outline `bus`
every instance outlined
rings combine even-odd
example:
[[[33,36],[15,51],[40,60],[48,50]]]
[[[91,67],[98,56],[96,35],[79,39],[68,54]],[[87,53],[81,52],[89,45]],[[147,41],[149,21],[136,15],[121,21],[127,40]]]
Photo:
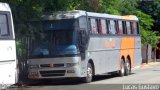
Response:
[[[2,87],[11,85],[16,83],[18,79],[17,76],[17,65],[16,50],[15,37],[14,33],[14,29],[12,15],[11,10],[8,4],[6,3],[0,3],[0,89],[2,89]]]
[[[28,77],[31,79],[43,79],[66,78],[73,78],[77,77],[82,79],[84,82],[88,83],[92,81],[92,76],[99,75],[109,73],[116,73],[121,76],[128,75],[131,73],[131,69],[137,66],[140,66],[142,61],[141,52],[141,39],[138,18],[134,15],[121,16],[102,13],[88,12],[80,10],[74,10],[72,11],[61,11],[50,14],[43,15],[41,21],[34,21],[33,25],[37,28],[38,33],[36,33],[34,39],[30,40],[29,47],[28,71]]]

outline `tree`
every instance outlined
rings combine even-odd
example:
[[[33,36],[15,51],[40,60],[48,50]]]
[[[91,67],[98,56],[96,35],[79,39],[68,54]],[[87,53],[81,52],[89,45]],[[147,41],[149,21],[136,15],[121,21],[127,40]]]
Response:
[[[141,0],[143,1],[139,1],[138,9],[140,9],[145,13],[151,16],[153,17],[151,18],[153,18],[155,22],[153,24],[154,26],[152,28],[153,31],[158,31],[160,34],[160,26],[159,28],[160,24],[160,15],[159,17],[160,13],[160,1],[158,0],[148,0],[150,1],[146,0]]]
[[[142,0],[142,1],[137,2],[139,3],[137,8],[140,9],[147,14],[151,16],[150,17],[145,17],[145,19],[141,18],[142,23],[143,21],[142,34],[142,42],[143,44],[148,46],[149,43],[153,48],[154,46],[154,52],[156,55],[156,49],[157,45],[159,42],[159,40],[157,36],[157,33],[158,32],[160,33],[159,29],[160,30],[159,24],[160,26],[160,20],[159,22],[160,16],[159,17],[160,11],[159,12],[160,7],[160,1],[155,0],[149,1]],[[154,22],[149,19],[152,17],[154,20]],[[158,31],[156,32],[154,31]],[[147,61],[146,63],[148,63]],[[147,57],[147,54],[146,55]]]

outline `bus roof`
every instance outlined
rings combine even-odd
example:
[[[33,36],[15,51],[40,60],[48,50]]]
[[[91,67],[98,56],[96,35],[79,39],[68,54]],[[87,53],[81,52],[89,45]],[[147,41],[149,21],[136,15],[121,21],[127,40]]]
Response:
[[[0,1],[0,11],[9,11],[10,12],[11,11],[9,5],[6,3],[1,3]]]
[[[88,16],[102,18],[107,18],[116,19],[129,20],[134,20],[138,21],[138,18],[134,15],[130,15],[122,16],[109,14],[103,13],[97,13],[91,12],[87,12]]]
[[[52,14],[44,15],[42,16],[43,20],[52,20],[61,19],[65,19],[78,18],[79,17],[88,15],[90,17],[105,18],[117,19],[128,20],[133,20],[138,21],[138,18],[134,15],[130,15],[124,16],[114,15],[103,13],[88,12],[80,10],[74,10],[72,11],[62,11],[56,12]]]

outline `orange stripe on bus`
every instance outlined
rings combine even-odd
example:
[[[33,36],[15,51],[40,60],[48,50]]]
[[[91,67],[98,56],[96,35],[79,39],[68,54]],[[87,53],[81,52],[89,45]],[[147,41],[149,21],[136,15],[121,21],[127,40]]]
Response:
[[[121,55],[120,59],[123,55],[125,58],[126,61],[128,54],[130,57],[131,61],[131,65],[133,68],[134,58],[134,54],[135,42],[135,38],[131,37],[125,37],[121,39],[121,44],[120,57]]]
[[[132,15],[128,15],[124,16],[121,16],[121,19],[130,20],[135,20],[136,18],[136,16]]]

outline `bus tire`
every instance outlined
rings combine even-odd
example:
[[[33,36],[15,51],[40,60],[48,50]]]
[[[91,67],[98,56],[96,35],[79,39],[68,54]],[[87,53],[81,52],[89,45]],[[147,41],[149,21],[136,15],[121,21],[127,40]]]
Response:
[[[122,60],[120,65],[119,76],[121,76],[121,77],[125,75],[125,62]]]
[[[125,74],[126,76],[131,74],[131,65],[128,59],[125,63]]]
[[[88,63],[87,68],[87,76],[83,78],[83,82],[86,83],[90,83],[92,81],[93,73],[93,68],[91,64],[92,63]]]

